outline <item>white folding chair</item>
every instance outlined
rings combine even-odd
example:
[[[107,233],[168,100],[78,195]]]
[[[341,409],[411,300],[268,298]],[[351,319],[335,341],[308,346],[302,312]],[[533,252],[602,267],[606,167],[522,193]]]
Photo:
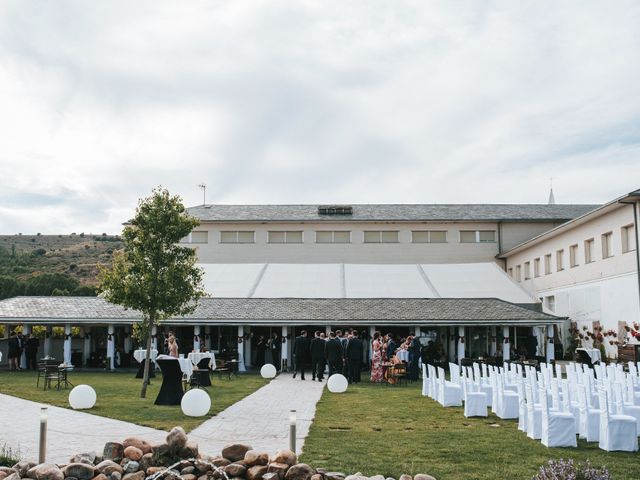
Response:
[[[610,414],[608,402],[608,395],[605,388],[599,389],[600,417],[599,448],[608,451],[638,451],[637,428],[635,418],[626,415]]]
[[[475,390],[475,385],[467,379],[463,379],[464,403],[464,417],[488,417],[487,398],[487,394],[483,392]]]
[[[527,413],[526,400],[524,388],[524,382],[522,378],[520,378],[517,384],[518,402],[519,407],[518,424],[518,430],[525,432],[527,431]]]
[[[422,384],[422,395],[425,396],[429,396],[429,380],[427,370],[427,366],[424,364],[422,364],[423,379]]]
[[[446,382],[444,369],[438,367],[438,401],[443,407],[458,406],[462,406],[462,389],[460,385],[449,381]]]
[[[497,408],[493,410],[500,419],[514,419],[518,418],[519,412],[519,402],[518,393],[505,389],[503,383],[503,375],[496,375],[496,382],[493,387],[497,390]]]
[[[532,439],[541,439],[542,423],[542,418],[541,405],[535,403],[532,389],[530,384],[526,384],[525,387],[526,404],[527,414],[527,436]]]
[[[586,440],[588,442],[595,442],[599,440],[600,416],[600,411],[590,405],[590,395],[587,386],[583,384],[578,386],[578,394],[580,410],[579,433],[579,437]]]
[[[577,447],[577,442],[575,432],[575,422],[572,414],[565,412],[551,411],[549,407],[548,400],[545,392],[541,392],[540,397],[541,403],[542,419],[541,440],[542,444],[548,447]]]
[[[616,406],[617,412],[621,414],[630,416],[636,419],[637,430],[640,430],[640,406],[637,406],[631,403],[625,402],[623,395],[622,386],[618,381],[611,383],[611,388],[613,392],[613,396]]]

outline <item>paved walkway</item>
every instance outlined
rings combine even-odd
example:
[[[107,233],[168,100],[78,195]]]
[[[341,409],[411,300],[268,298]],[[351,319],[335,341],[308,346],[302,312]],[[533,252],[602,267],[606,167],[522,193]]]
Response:
[[[216,456],[228,443],[246,443],[257,449],[272,453],[281,448],[289,448],[289,410],[297,409],[297,452],[301,450],[315,413],[316,404],[322,394],[325,383],[295,380],[288,374],[284,374],[204,423],[189,433],[189,438],[197,442],[201,451]],[[73,454],[94,450],[100,452],[105,442],[116,440],[120,441],[129,436],[138,436],[152,442],[164,441],[167,432],[73,410],[49,406],[48,421],[47,460],[65,464]],[[0,443],[19,449],[21,456],[31,460],[38,460],[39,421],[41,404],[6,395],[0,394],[0,416],[3,420],[0,430]],[[215,390],[211,394],[215,402]]]

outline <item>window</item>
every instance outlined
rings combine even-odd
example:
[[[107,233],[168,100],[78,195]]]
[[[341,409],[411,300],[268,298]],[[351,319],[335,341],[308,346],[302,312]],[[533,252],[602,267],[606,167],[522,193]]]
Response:
[[[182,239],[181,238],[181,243],[204,244],[208,243],[208,231],[193,231],[188,235]]]
[[[268,231],[268,243],[279,244],[298,244],[303,243],[303,231]]]
[[[522,266],[518,265],[516,267],[516,279],[519,283],[521,280],[521,267]]]
[[[594,239],[592,238],[590,239],[589,239],[584,242],[585,256],[585,263],[591,263],[595,261],[594,254]]]
[[[496,231],[460,231],[460,243],[491,243],[495,242],[496,235]]]
[[[398,243],[398,231],[364,231],[364,243]]]
[[[570,259],[570,266],[571,268],[579,266],[578,265],[578,246],[579,245],[575,244],[569,247]]]
[[[508,269],[508,275],[512,278],[514,277],[513,270],[513,268],[511,267],[509,268]]]
[[[544,258],[544,261],[545,275],[551,274],[552,272],[551,259],[551,254],[546,254]]]
[[[345,244],[350,243],[350,231],[316,231],[316,243],[330,244],[337,243]]]
[[[561,249],[556,252],[556,268],[558,272],[564,270],[564,251],[565,250]]]
[[[602,258],[605,259],[613,256],[612,249],[612,232],[608,232],[601,236],[602,250]]]
[[[220,243],[255,243],[255,238],[254,231],[220,231]]]
[[[412,243],[447,243],[447,231],[412,231]]]
[[[547,297],[546,298],[546,305],[549,310],[553,312],[555,312],[555,296],[549,296]]]
[[[530,262],[525,262],[524,265],[524,278],[525,280],[529,280],[531,277],[530,266]]]
[[[536,277],[536,278],[540,276],[540,258],[535,258],[534,261],[534,277]]]
[[[622,247],[622,252],[625,253],[636,250],[636,235],[635,228],[633,224],[625,226],[621,228]]]

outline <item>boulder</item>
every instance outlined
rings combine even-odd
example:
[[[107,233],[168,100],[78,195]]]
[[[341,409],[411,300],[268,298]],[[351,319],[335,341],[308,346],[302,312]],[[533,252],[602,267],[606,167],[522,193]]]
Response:
[[[208,476],[210,475],[204,474],[200,476],[199,475],[198,480],[209,480],[213,477]]]
[[[194,474],[196,469],[194,466],[188,466],[186,467],[181,469],[180,474],[183,475],[190,474]]]
[[[15,474],[17,474],[17,472],[13,471],[11,472],[13,473],[9,474],[3,471],[0,471],[0,480],[4,480],[7,476]]]
[[[83,453],[75,455],[71,457],[69,463],[85,463],[94,464],[96,457],[96,452],[86,452],[88,453]]]
[[[210,459],[206,458],[207,459],[197,459],[194,464],[194,468],[198,472],[202,474],[207,472],[208,471],[212,470],[212,466],[210,464]]]
[[[122,443],[118,442],[107,442],[104,447],[103,452],[103,456],[105,460],[111,460],[115,462],[119,462],[123,459],[124,451],[124,447]]]
[[[436,480],[435,477],[432,476],[428,474],[416,474],[413,479],[414,480]]]
[[[182,458],[193,458],[195,459],[198,455],[198,444],[194,442],[187,442],[186,445],[179,450],[179,456]]]
[[[136,471],[138,472],[129,473],[125,474],[122,478],[122,480],[145,480],[146,474],[145,476],[145,472],[141,471]]]
[[[311,475],[311,480],[323,480],[324,478],[322,474],[318,473]]]
[[[341,472],[328,472],[324,473],[325,480],[345,480],[346,476],[347,475]]]
[[[400,480],[413,480],[413,477],[410,475],[406,474],[402,474],[399,479]]]
[[[368,480],[368,477],[364,476],[361,472],[357,472],[357,473],[352,475],[348,475],[345,480]]]
[[[182,480],[197,480],[197,476],[194,474],[181,474],[181,476]]]
[[[18,472],[14,468],[6,466],[0,466],[0,473],[4,473],[4,474],[8,475]]]
[[[300,463],[290,467],[287,471],[285,476],[285,480],[310,480],[311,476],[316,472],[310,466],[304,463]]]
[[[142,450],[134,446],[129,446],[124,449],[124,456],[129,459],[136,461],[138,461],[142,458],[143,454]]]
[[[265,465],[255,465],[251,467],[246,471],[246,476],[247,480],[262,480],[264,474],[267,473],[268,467]]]
[[[122,473],[118,471],[113,471],[109,476],[109,480],[121,480],[122,478]]]
[[[128,461],[127,461],[122,465],[124,474],[134,473],[140,470],[140,466],[139,462],[131,460],[130,460]]]
[[[228,477],[244,477],[245,473],[246,473],[247,469],[244,465],[242,465],[235,463],[233,463],[223,468]]]
[[[14,470],[14,472],[10,474],[5,477],[5,480],[19,480],[21,479],[20,475],[16,472]],[[4,472],[3,473],[4,475]]]
[[[369,480],[386,480],[386,478],[382,475],[376,475],[369,477]]]
[[[94,477],[93,478],[92,480],[108,480],[108,478],[105,474],[101,473],[100,473]]]
[[[37,465],[37,464],[33,462],[21,461],[17,463],[11,468],[18,473],[20,477],[23,477],[27,476],[27,472],[31,469]]]
[[[244,462],[248,467],[252,467],[258,465],[262,466],[269,464],[269,455],[265,452],[260,452],[256,450],[250,450],[245,453]]]
[[[217,457],[213,459],[212,458],[211,463],[217,467],[224,467],[232,463],[231,462],[231,461],[223,457]]]
[[[231,444],[226,446],[222,450],[222,457],[226,458],[232,462],[243,460],[245,455],[247,451],[252,450],[252,446],[241,444]]]
[[[147,467],[146,474],[150,476],[155,474],[161,471],[165,470],[166,467],[154,466],[152,466],[148,468]]]
[[[271,462],[268,466],[268,473],[274,472],[278,474],[281,480],[285,478],[286,473],[289,468],[289,465],[285,463],[273,462]],[[263,475],[263,480],[264,480],[264,476]]]
[[[125,449],[130,446],[132,446],[142,450],[144,441],[141,439],[137,437],[127,437],[122,443]]]
[[[174,427],[169,433],[166,438],[166,442],[169,446],[171,450],[177,452],[186,446],[188,439],[186,433],[182,427]]]
[[[163,456],[169,453],[170,451],[170,446],[166,443],[161,443],[157,444],[152,445],[152,453],[158,457]]]
[[[268,472],[268,473],[262,475],[262,480],[278,480],[279,478],[279,474],[276,472]]]
[[[64,480],[64,475],[58,466],[54,464],[50,463],[43,463],[29,469],[26,476],[38,480]]]
[[[292,451],[287,449],[283,449],[276,452],[275,456],[271,460],[272,463],[284,463],[290,466],[297,464],[297,455]]]
[[[139,461],[140,467],[141,470],[145,470],[146,471],[148,467],[152,466],[154,463],[153,455],[152,453],[148,453],[143,455]]]
[[[100,473],[104,473],[106,475],[110,475],[114,472],[118,472],[118,473],[122,474],[123,470],[121,466],[117,463],[111,460],[104,460],[97,465],[96,464],[96,468]]]
[[[96,469],[92,463],[90,464],[88,463],[79,462],[75,463],[70,463],[61,470],[65,477],[74,477],[80,480],[89,480],[94,477],[96,473]]]

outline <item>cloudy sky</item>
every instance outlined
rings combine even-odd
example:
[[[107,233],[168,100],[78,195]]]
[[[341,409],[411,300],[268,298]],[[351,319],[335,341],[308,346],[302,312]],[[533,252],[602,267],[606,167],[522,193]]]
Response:
[[[599,203],[640,187],[640,4],[636,2],[566,2],[282,1],[102,1],[0,1],[0,234],[25,233],[120,232],[120,224],[132,214],[138,198],[148,195],[154,186],[164,185],[191,205],[203,202],[198,183],[207,183],[207,203],[331,203],[335,202],[444,203],[545,203],[551,176],[558,203]]]

